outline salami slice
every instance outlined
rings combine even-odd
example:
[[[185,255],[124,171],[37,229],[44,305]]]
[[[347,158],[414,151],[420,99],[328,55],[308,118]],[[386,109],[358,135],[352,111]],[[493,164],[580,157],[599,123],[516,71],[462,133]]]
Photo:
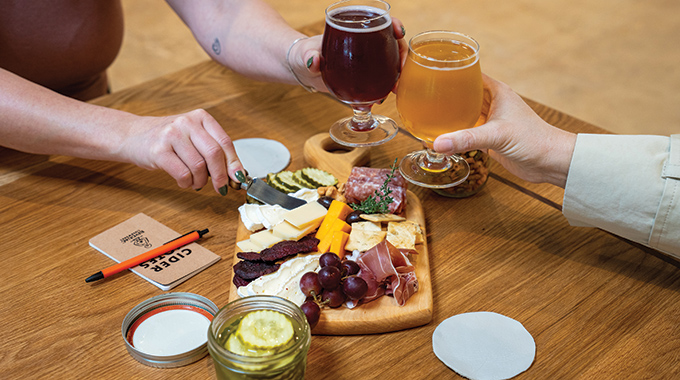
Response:
[[[381,169],[365,167],[353,167],[345,187],[345,191],[344,195],[349,203],[360,203],[379,190],[391,172],[391,169]],[[402,214],[406,208],[406,201],[407,181],[403,178],[399,172],[395,172],[394,176],[388,184],[388,188],[392,191],[390,194],[394,201],[388,207],[390,212],[396,214]]]

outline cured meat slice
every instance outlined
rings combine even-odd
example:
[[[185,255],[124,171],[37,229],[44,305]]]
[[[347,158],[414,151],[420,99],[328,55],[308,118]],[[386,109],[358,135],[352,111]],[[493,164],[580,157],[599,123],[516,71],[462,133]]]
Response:
[[[318,246],[319,240],[311,235],[308,235],[297,241],[289,240],[291,241],[282,241],[269,248],[262,250],[259,255],[261,260],[268,262],[273,262],[287,258],[298,254],[299,253],[305,253],[315,251]]]
[[[406,302],[418,289],[418,281],[415,274],[415,268],[404,254],[387,241],[384,240],[364,253],[356,260],[360,268],[358,275],[366,281],[369,289],[366,296],[361,300],[368,303],[384,294],[393,295],[398,305],[403,306]]]
[[[236,287],[246,286],[253,280],[246,280],[239,276],[240,275],[235,274],[233,277],[233,282]]]
[[[379,190],[391,172],[391,169],[383,169],[364,167],[353,167],[346,183],[344,195],[349,203],[360,203]],[[393,198],[393,202],[388,206],[390,212],[396,214],[404,214],[406,207],[406,202],[407,182],[397,170],[387,186],[392,192],[388,195]]]
[[[237,252],[237,257],[242,260],[251,261],[262,261],[262,260],[259,253],[257,252]]]
[[[272,273],[279,269],[279,264],[268,263],[255,261],[239,261],[233,268],[235,274],[245,280],[252,280],[259,277],[267,274]]]

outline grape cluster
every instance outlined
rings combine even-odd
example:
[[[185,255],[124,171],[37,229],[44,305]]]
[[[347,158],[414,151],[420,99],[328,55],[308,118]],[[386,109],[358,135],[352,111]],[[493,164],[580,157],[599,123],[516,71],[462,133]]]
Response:
[[[360,269],[358,264],[351,260],[341,260],[335,253],[329,252],[321,255],[319,261],[321,268],[318,272],[307,272],[300,278],[300,289],[308,298],[301,306],[312,329],[317,324],[320,316],[321,307],[325,306],[336,308],[342,305],[346,299],[358,300],[364,297],[368,289],[366,281],[357,275]]]

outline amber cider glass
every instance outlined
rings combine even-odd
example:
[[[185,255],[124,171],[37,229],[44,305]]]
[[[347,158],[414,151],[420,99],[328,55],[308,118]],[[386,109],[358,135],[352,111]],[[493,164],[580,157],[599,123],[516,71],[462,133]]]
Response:
[[[425,149],[408,155],[401,161],[400,170],[405,178],[416,185],[432,188],[443,188],[452,187],[464,182],[470,172],[468,163],[458,155],[448,156],[434,152],[432,146],[437,136],[449,132],[473,127],[480,117],[483,99],[483,88],[481,71],[479,61],[479,46],[475,40],[461,33],[448,31],[429,31],[418,34],[410,40],[408,57],[401,75],[397,92],[397,107],[405,129],[424,144]]]

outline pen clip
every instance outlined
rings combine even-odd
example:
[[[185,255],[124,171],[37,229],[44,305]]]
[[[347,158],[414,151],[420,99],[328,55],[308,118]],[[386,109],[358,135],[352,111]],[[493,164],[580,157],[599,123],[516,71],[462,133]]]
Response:
[[[196,232],[199,234],[199,238],[208,233],[209,231],[209,229],[205,229],[203,230],[194,230],[184,234],[180,236],[162,244],[163,245],[167,244],[182,238],[195,232]]]

